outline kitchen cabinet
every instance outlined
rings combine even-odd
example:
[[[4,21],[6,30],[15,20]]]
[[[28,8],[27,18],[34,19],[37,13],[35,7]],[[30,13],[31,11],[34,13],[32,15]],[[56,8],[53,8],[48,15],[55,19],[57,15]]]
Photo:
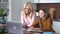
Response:
[[[39,0],[39,3],[47,3],[47,0]]]
[[[60,1],[60,0],[31,0],[32,3],[59,3]]]
[[[47,3],[58,3],[58,0],[47,0]]]
[[[38,3],[39,0],[31,0],[31,3]]]
[[[60,0],[58,0],[58,3],[60,3]]]

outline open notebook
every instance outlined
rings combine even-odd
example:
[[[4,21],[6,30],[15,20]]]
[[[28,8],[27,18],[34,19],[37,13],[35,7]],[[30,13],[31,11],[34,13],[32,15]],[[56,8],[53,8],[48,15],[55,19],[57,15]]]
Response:
[[[40,29],[41,28],[35,28],[32,30],[29,28],[26,30],[29,31],[37,33],[42,32]]]

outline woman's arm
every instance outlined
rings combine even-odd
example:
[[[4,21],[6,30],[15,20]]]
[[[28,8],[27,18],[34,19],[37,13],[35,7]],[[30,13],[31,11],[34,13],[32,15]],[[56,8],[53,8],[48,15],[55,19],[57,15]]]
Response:
[[[33,29],[36,27],[33,27],[37,25],[35,24],[39,24],[39,19],[37,17],[32,24],[30,28]]]
[[[22,26],[25,25],[26,25],[24,14],[22,11],[21,16],[21,20]]]
[[[35,17],[35,13],[34,13],[30,16],[32,16],[31,23],[30,21],[29,28],[33,23],[34,22],[36,15]]]
[[[32,27],[36,26],[36,24],[39,24],[39,18],[36,18],[31,26]]]
[[[21,12],[21,23],[23,24],[24,23],[23,12]]]
[[[26,24],[27,25],[25,21],[25,17],[23,11],[21,14],[21,19],[22,27],[25,28],[26,28]]]

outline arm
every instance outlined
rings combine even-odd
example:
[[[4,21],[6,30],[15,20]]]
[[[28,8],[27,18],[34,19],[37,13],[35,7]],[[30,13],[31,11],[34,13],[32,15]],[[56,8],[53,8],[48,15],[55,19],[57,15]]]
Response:
[[[39,23],[39,18],[36,18],[31,26],[32,27],[37,26],[35,25]]]
[[[39,19],[37,17],[32,24],[30,28],[33,29],[36,27],[33,27],[37,25],[35,24],[39,24]]]
[[[34,15],[33,13],[31,21],[29,25],[29,28],[33,23],[34,22],[36,15],[35,17],[35,13]]]
[[[22,11],[21,16],[21,20],[22,26],[25,25],[26,25],[24,18],[24,15]]]
[[[21,23],[23,24],[24,23],[23,14],[22,12],[21,14]]]

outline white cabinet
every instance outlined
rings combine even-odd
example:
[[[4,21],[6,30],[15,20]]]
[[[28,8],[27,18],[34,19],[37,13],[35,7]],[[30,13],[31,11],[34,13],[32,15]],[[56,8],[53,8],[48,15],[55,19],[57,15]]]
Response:
[[[38,0],[31,0],[31,3],[38,3]]]
[[[32,3],[59,3],[60,1],[60,0],[31,0]]]
[[[58,3],[60,3],[60,0],[58,0]]]
[[[39,3],[58,3],[58,0],[39,0]]]
[[[47,0],[47,3],[58,3],[58,0]]]
[[[47,3],[47,0],[39,0],[39,3]]]

